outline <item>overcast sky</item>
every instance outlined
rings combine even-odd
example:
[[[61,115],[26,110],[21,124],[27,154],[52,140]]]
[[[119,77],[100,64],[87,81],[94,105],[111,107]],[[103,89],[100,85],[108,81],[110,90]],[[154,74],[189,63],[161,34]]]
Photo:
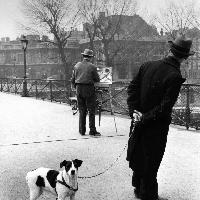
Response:
[[[21,32],[19,28],[19,23],[22,18],[22,15],[20,11],[20,4],[21,0],[0,0],[0,38],[3,37],[9,37],[12,39],[16,39],[16,37],[21,35]],[[140,3],[139,3],[142,8],[144,8],[148,9],[148,12],[151,13],[151,12],[156,13],[161,7],[165,7],[165,1],[167,0],[139,0]],[[178,2],[181,1],[182,3],[182,0],[174,0],[174,2]],[[195,1],[200,3],[200,0],[193,0]],[[186,0],[184,1],[188,1],[190,0]]]
[[[19,15],[20,14],[18,6],[19,6],[19,2],[22,0],[0,0],[0,39],[1,37],[5,37],[7,36],[13,38],[11,39],[15,39],[18,36],[16,22]]]

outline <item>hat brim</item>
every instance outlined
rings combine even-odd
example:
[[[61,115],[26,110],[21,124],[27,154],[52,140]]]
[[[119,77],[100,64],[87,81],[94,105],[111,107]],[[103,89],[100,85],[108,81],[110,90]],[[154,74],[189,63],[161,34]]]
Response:
[[[179,50],[174,47],[175,46],[176,46],[177,45],[172,42],[174,41],[168,41],[169,45],[170,45],[170,49],[172,49],[176,51],[178,53],[184,56],[192,56],[197,52],[191,51],[187,53]],[[173,44],[174,46],[172,46]]]
[[[94,57],[94,55],[90,55],[82,53],[81,53],[83,56]]]

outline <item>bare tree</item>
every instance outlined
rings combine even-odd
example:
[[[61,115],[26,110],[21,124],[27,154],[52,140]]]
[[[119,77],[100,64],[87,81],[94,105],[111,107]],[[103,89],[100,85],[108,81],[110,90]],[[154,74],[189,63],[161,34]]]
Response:
[[[110,48],[118,35],[118,40],[122,31],[122,16],[125,15],[132,14],[136,12],[136,1],[126,0],[99,0],[101,1],[93,0],[80,0],[79,4],[81,16],[83,17],[83,22],[86,22],[84,27],[90,42],[90,46],[94,51],[96,50],[104,55],[104,61],[106,66],[111,66],[113,59],[120,49],[120,48]],[[100,44],[98,47],[95,47],[94,42],[96,40],[98,40]]]
[[[162,27],[167,34],[172,38],[170,39],[175,39],[177,35],[177,33],[181,35],[185,35],[189,29],[193,28],[198,25],[197,24],[198,20],[197,19],[197,13],[196,9],[197,7],[194,2],[186,3],[183,1],[179,3],[171,2],[167,5],[166,9],[162,9],[162,10],[159,15],[155,17],[155,21],[158,25],[158,26]]]
[[[162,9],[161,14],[155,17],[158,26],[162,27],[168,37],[167,39],[174,40],[177,36],[178,35],[185,35],[193,39],[193,45],[192,47],[196,54],[188,59],[182,66],[181,64],[181,70],[183,74],[183,77],[192,78],[194,74],[198,74],[196,73],[189,73],[189,70],[197,70],[192,67],[194,66],[198,66],[199,60],[199,53],[198,55],[199,48],[199,44],[200,30],[198,29],[200,24],[199,21],[199,6],[195,1],[187,2],[183,0],[184,1],[178,2],[180,3],[170,2],[166,8],[167,9]]]
[[[78,0],[77,4],[80,12],[79,12],[81,19],[82,17],[82,22],[84,26],[84,31],[86,31],[87,35],[85,36],[89,38],[89,48],[95,51],[94,41],[96,37],[97,33],[98,16],[99,16],[100,5],[101,5],[99,0]]]
[[[26,30],[39,32],[40,34],[44,34],[53,35],[54,39],[47,41],[52,44],[58,48],[61,60],[64,67],[66,78],[69,78],[70,75],[68,71],[68,59],[65,53],[65,48],[69,38],[71,37],[72,31],[76,21],[77,17],[77,11],[74,10],[74,7],[70,0],[23,0],[22,8],[24,12],[23,12],[25,16],[28,20],[27,21],[30,26],[26,26]]]

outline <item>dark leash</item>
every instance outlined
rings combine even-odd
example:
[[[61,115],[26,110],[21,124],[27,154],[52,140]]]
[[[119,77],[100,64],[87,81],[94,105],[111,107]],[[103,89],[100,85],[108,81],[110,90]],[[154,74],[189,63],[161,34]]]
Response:
[[[135,122],[133,118],[131,118],[131,122],[129,134],[129,138],[133,135],[135,127]]]
[[[114,161],[114,162],[109,165],[106,169],[101,172],[98,173],[94,175],[88,176],[78,176],[78,178],[83,179],[85,179],[94,178],[103,174],[113,167],[120,158],[121,157],[123,153],[126,149],[128,145],[128,142],[127,142],[124,147],[120,154],[119,155]],[[131,119],[131,125],[130,127],[129,140],[130,138],[133,134],[134,133],[135,123],[133,119]]]
[[[83,179],[87,179],[96,177],[101,175],[105,173],[114,166],[119,159],[122,155],[126,148],[128,144],[128,142],[124,147],[122,151],[118,157],[116,158],[114,162],[109,165],[106,169],[101,172],[98,173],[94,175],[88,176],[78,176],[78,178]]]
[[[72,186],[68,185],[64,179],[63,175],[62,177],[62,181],[58,180],[56,180],[56,182],[61,184],[66,187],[70,190],[74,191],[74,192],[78,191],[78,182],[77,184],[77,188],[73,188]],[[58,196],[58,194],[55,186],[55,191]],[[55,199],[58,200],[58,198]]]
[[[69,189],[75,192],[78,190],[78,185],[77,183],[77,188],[74,188],[68,185],[64,179],[62,175],[62,181],[59,180],[55,181],[63,185]]]
[[[64,179],[64,178],[61,174],[62,178],[62,182],[61,180],[56,180],[57,183],[59,183],[64,186],[68,188],[68,189],[74,191],[72,192],[76,192],[78,189],[78,182],[77,184],[77,188],[73,188],[72,186],[68,185]],[[55,191],[58,196],[58,194],[55,186]]]

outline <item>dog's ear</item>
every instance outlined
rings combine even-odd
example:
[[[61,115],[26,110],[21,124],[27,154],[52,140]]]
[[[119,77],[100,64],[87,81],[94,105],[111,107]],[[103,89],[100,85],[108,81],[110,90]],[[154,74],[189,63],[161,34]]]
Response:
[[[60,163],[60,168],[61,168],[67,164],[67,161],[65,160]]]
[[[64,160],[64,161],[60,163],[60,167],[61,169],[64,165],[67,172],[71,167],[72,163],[73,162],[69,161]]]
[[[77,168],[81,166],[83,161],[78,159],[74,159],[76,160],[73,160],[74,166]]]

